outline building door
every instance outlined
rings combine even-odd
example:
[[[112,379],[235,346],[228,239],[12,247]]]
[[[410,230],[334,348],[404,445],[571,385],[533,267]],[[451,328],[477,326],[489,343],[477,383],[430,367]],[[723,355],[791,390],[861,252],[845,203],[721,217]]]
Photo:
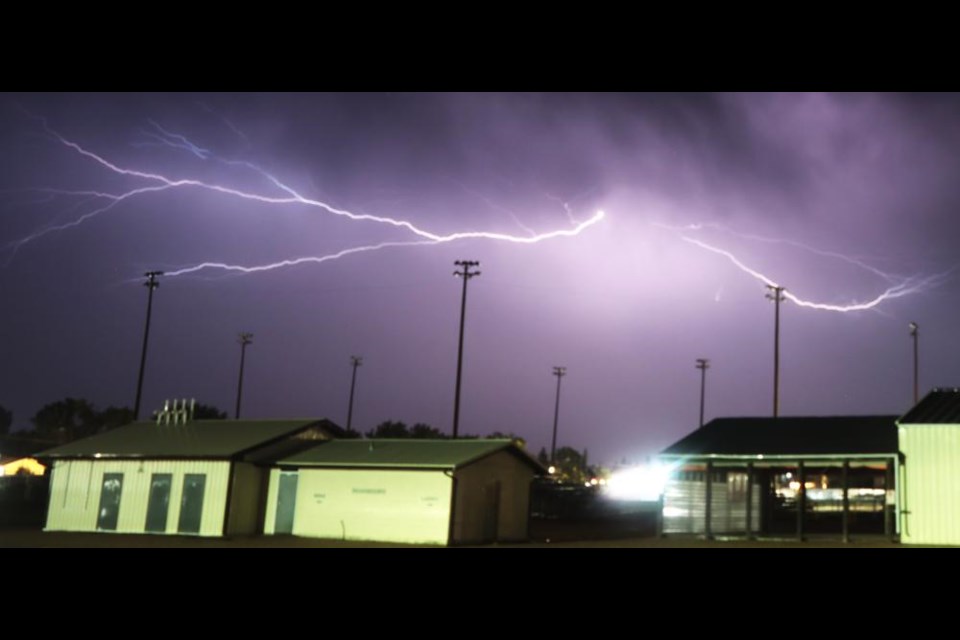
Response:
[[[277,534],[292,534],[294,518],[298,478],[297,472],[281,472],[279,480],[274,532]]]
[[[181,501],[178,528],[179,533],[199,534],[202,517],[206,474],[185,474]]]
[[[117,529],[118,518],[122,489],[123,474],[119,473],[106,473],[103,477],[97,525],[97,530],[114,531]]]
[[[155,474],[151,475],[151,480],[145,528],[147,532],[163,533],[166,531],[168,518],[170,495],[172,483],[172,474]]]
[[[498,481],[485,485],[484,490],[483,540],[485,542],[495,542],[498,538],[498,524],[500,500],[500,482]]]

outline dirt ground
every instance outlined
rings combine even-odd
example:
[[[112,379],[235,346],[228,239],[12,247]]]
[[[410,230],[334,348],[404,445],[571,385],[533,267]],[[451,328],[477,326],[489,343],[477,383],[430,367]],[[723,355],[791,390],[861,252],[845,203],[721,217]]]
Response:
[[[0,528],[0,548],[405,548],[427,547],[431,545],[409,545],[385,543],[324,540],[291,536],[260,536],[225,538],[207,538],[176,536],[88,533],[44,532],[33,528]],[[841,540],[812,538],[804,542],[793,540],[705,540],[693,537],[678,537],[637,536],[611,539],[549,541],[543,540],[512,544],[497,544],[481,545],[487,548],[748,548],[902,548],[906,546],[881,538],[859,538],[846,545]]]

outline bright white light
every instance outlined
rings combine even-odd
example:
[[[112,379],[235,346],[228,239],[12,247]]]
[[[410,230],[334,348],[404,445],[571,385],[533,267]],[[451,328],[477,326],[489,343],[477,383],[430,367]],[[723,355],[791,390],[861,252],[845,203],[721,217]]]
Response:
[[[595,486],[598,484],[598,480],[596,478],[592,478],[589,483],[591,485]]]
[[[657,501],[663,493],[675,465],[656,462],[651,464],[622,470],[614,473],[606,482],[605,493],[608,497],[618,500],[649,501]]]
[[[552,475],[553,474],[556,472],[556,468],[554,466],[550,466],[548,469],[548,473]]]

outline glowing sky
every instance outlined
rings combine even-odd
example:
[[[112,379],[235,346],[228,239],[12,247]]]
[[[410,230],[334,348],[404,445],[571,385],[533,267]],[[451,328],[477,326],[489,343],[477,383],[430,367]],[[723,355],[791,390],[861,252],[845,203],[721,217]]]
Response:
[[[956,240],[960,237],[960,97],[954,95],[692,94],[368,94],[82,94],[6,95],[0,105],[0,400],[22,428],[44,403],[68,396],[88,398],[99,406],[133,404],[146,298],[139,276],[152,268],[171,272],[156,294],[143,406],[147,414],[168,397],[190,397],[232,410],[239,360],[238,331],[250,331],[243,405],[245,418],[323,416],[345,424],[352,355],[362,355],[353,424],[364,431],[387,418],[451,429],[461,282],[451,276],[457,259],[480,260],[482,275],[470,281],[460,431],[469,435],[509,430],[528,439],[531,450],[550,445],[556,365],[565,365],[558,440],[606,462],[651,455],[697,426],[700,387],[695,358],[709,358],[706,416],[769,415],[772,395],[773,306],[765,297],[767,281],[786,286],[781,339],[781,415],[905,413],[912,395],[910,320],[920,324],[921,388],[960,385]]]

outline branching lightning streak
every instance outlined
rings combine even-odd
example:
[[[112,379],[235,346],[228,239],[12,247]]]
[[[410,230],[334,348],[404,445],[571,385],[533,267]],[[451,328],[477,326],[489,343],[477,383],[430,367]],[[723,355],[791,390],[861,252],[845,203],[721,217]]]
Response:
[[[247,272],[261,271],[308,262],[321,263],[355,253],[375,250],[390,246],[406,246],[436,244],[469,239],[484,239],[523,244],[532,244],[554,238],[575,236],[603,219],[606,215],[602,211],[571,228],[527,236],[516,236],[504,233],[481,231],[464,231],[446,234],[439,234],[428,231],[407,220],[363,213],[355,213],[316,199],[306,197],[271,174],[251,163],[243,161],[225,160],[188,140],[185,136],[169,132],[153,121],[149,122],[158,133],[142,132],[157,143],[184,150],[204,160],[213,159],[231,165],[248,167],[268,180],[286,195],[269,195],[190,178],[172,178],[162,174],[123,167],[65,137],[54,131],[43,121],[45,130],[56,141],[80,155],[118,175],[149,181],[153,184],[117,193],[94,191],[49,191],[69,195],[85,195],[110,201],[70,222],[46,227],[14,243],[14,252],[22,246],[47,234],[75,227],[135,196],[177,188],[197,188],[251,201],[274,205],[305,205],[354,221],[374,222],[407,231],[422,239],[418,241],[398,242],[386,242],[348,249],[324,256],[305,257],[252,267],[207,262],[167,273],[168,276],[190,273],[206,268],[215,268]]]
[[[273,263],[249,267],[245,266],[213,262],[206,262],[196,265],[176,270],[164,272],[164,277],[172,277],[190,274],[205,269],[216,269],[246,273],[252,273],[309,263],[319,264],[344,257],[353,254],[382,249],[388,247],[427,245],[438,244],[434,241],[425,240],[423,241],[407,241],[385,242],[373,245],[350,248],[331,254],[323,256],[310,256],[293,259],[287,259]]]
[[[945,273],[923,278],[909,278],[888,288],[870,301],[840,305],[815,302],[803,299],[786,289],[783,292],[784,297],[802,307],[844,313],[874,309],[884,301],[901,297],[922,291],[937,285],[947,274]],[[774,280],[746,265],[730,252],[713,246],[693,238],[682,236],[683,240],[706,250],[725,257],[742,271],[767,285],[779,286]]]

